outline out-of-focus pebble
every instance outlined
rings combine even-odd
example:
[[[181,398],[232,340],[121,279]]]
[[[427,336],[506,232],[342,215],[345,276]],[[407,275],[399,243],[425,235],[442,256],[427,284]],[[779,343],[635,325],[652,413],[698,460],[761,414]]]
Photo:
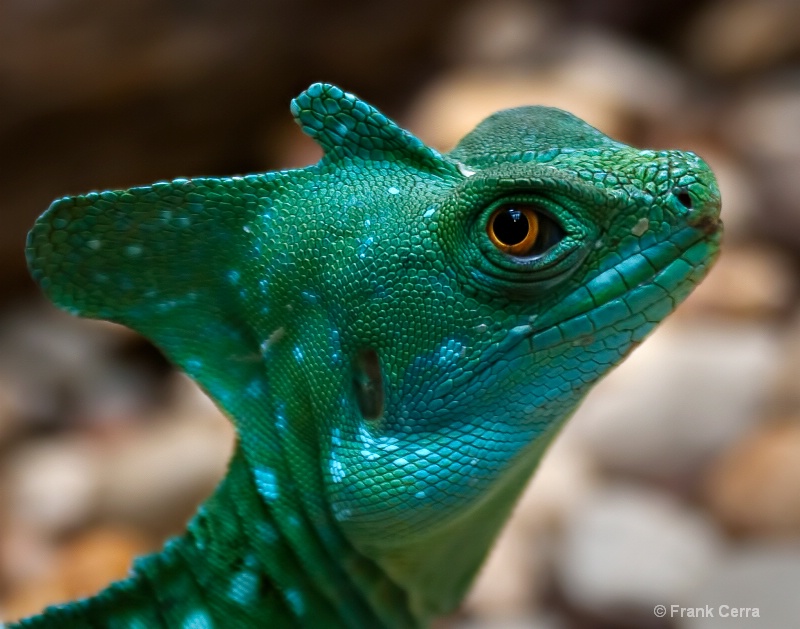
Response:
[[[450,150],[465,135],[486,117],[502,109],[535,104],[557,107],[572,112],[609,135],[620,136],[624,127],[624,118],[614,102],[610,102],[601,95],[592,95],[575,86],[559,83],[549,72],[533,75],[527,71],[467,69],[455,71],[432,84],[418,96],[406,117],[407,126],[428,143],[442,150]]]
[[[615,371],[595,388],[573,418],[569,427],[605,469],[691,485],[697,481],[698,473],[712,457],[759,422],[758,407],[763,402],[775,372],[781,349],[781,337],[762,325],[698,321],[691,324],[680,321],[668,321]]]
[[[14,519],[40,531],[46,536],[56,535],[84,522],[95,506],[101,480],[99,450],[82,436],[65,439],[31,444],[17,451],[8,463],[8,488],[7,517]]]
[[[543,585],[545,573],[541,561],[537,561],[533,553],[541,552],[540,545],[543,539],[524,535],[518,526],[509,525],[497,539],[487,560],[483,566],[471,591],[463,606],[467,612],[479,618],[495,618],[525,614],[533,605],[534,601]]]
[[[528,614],[530,615],[504,617],[480,618],[473,618],[447,626],[453,629],[566,629],[568,626],[564,621],[554,615]],[[437,625],[434,629],[438,629]],[[441,629],[444,629],[443,624]]]
[[[150,530],[167,534],[177,532],[196,508],[197,504],[211,493],[225,472],[235,442],[235,433],[232,425],[199,389],[184,376],[177,376],[179,402],[177,406],[162,411],[170,417],[169,421],[155,421],[147,428],[112,446],[105,454],[102,481],[98,491],[100,513],[108,517],[119,518]]]
[[[675,315],[682,318],[705,313],[732,319],[762,320],[778,317],[789,312],[794,301],[797,285],[791,261],[782,253],[774,249],[755,245],[742,247],[722,246],[717,262],[706,278],[690,296]]]
[[[19,429],[34,428],[40,424],[87,423],[140,416],[151,405],[160,380],[144,365],[133,365],[122,360],[116,352],[137,337],[131,330],[119,325],[73,317],[42,302],[26,303],[0,318],[0,379],[14,391],[18,414],[26,419],[26,423],[20,423]]]
[[[753,544],[730,550],[713,568],[704,581],[694,588],[686,599],[686,607],[711,608],[714,616],[677,619],[677,626],[683,629],[727,629],[731,627],[746,629],[787,629],[797,626],[800,615],[800,599],[797,595],[797,585],[800,581],[800,547],[796,543],[776,544]],[[739,608],[750,609],[750,617],[733,617],[732,609],[742,616],[747,612],[738,612]],[[758,609],[758,617],[753,617],[752,608]]]
[[[774,164],[780,161],[800,158],[800,88],[797,82],[777,81],[772,84],[753,87],[748,95],[736,102],[728,116],[722,119],[726,136],[743,154],[769,164]]]
[[[775,414],[783,415],[800,413],[800,354],[800,309],[795,312],[794,319],[787,324],[784,334],[783,353],[778,363],[775,377],[770,394],[771,406],[770,410]]]
[[[781,60],[800,48],[800,35],[796,26],[800,21],[800,4],[791,0],[717,0],[702,7],[699,17],[689,24],[686,45],[689,58],[694,65],[706,71],[726,75],[757,70]]]
[[[510,64],[534,61],[545,46],[551,43],[550,37],[554,30],[554,17],[552,8],[545,3],[520,0],[497,0],[492,2],[475,2],[467,4],[462,12],[456,15],[442,43],[443,56],[455,64],[462,65]]]
[[[685,148],[696,153],[708,163],[716,176],[722,200],[722,208],[721,217],[724,224],[724,239],[723,252],[732,244],[751,243],[759,221],[763,216],[761,207],[763,202],[756,178],[744,162],[737,159],[729,149],[696,137],[692,137],[681,143],[680,148]]]
[[[549,572],[552,564],[552,538],[566,516],[590,495],[599,481],[589,454],[567,433],[559,436],[545,455],[536,473],[521,497],[510,520],[494,546],[465,603],[465,609],[477,618],[496,618],[521,616],[540,606],[545,590],[550,584]]]
[[[656,121],[677,110],[685,95],[687,88],[685,78],[666,57],[642,44],[623,39],[601,30],[585,29],[575,31],[571,38],[564,40],[559,61],[554,66],[553,79],[583,95],[589,106],[595,98],[601,102],[612,103],[614,107],[629,116],[633,115]]]
[[[153,541],[132,530],[117,528],[95,528],[86,531],[59,550],[48,574],[34,582],[19,585],[9,598],[9,603],[3,608],[4,618],[8,620],[16,619],[39,612],[47,605],[60,603],[92,595],[113,581],[124,578],[127,574],[133,558],[155,549]]]
[[[747,436],[722,455],[710,470],[705,489],[706,499],[716,519],[733,531],[762,537],[800,535],[800,422],[788,422],[765,426],[753,434]]]
[[[700,513],[694,511],[659,492],[645,488],[619,485],[599,490],[568,518],[557,558],[556,573],[565,596],[577,608],[611,620],[619,613],[629,622],[635,617],[652,618],[653,606],[659,602],[683,600],[712,567],[722,548],[723,542],[714,525]]]
[[[612,137],[624,140],[628,137],[630,116],[663,119],[678,107],[686,90],[684,78],[662,56],[639,45],[595,30],[584,30],[567,34],[552,51],[548,62],[532,67],[504,66],[500,69],[479,65],[458,69],[439,79],[421,92],[406,118],[410,128],[438,148],[449,149],[485,117],[500,109],[537,104],[556,107],[570,111]]]

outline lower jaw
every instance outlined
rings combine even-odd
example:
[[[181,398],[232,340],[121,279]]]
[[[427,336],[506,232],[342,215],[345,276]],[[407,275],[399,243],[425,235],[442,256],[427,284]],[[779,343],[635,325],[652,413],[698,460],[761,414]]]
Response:
[[[603,329],[622,326],[618,329],[647,328],[642,337],[671,312],[687,297],[703,278],[716,258],[716,238],[701,238],[685,249],[681,256],[671,261],[648,280],[630,289],[622,291],[619,295],[588,311],[580,313],[546,329],[534,333],[531,338],[532,347],[537,351],[566,343],[583,344],[590,342],[593,336]],[[699,264],[693,260],[704,260]]]

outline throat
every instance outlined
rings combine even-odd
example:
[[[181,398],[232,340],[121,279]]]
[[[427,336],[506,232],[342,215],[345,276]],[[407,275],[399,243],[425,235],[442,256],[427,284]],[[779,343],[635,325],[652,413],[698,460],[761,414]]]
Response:
[[[229,626],[231,619],[246,609],[246,618],[268,626],[315,626],[337,628],[403,628],[420,626],[408,611],[407,596],[376,564],[353,549],[339,531],[322,498],[321,488],[307,474],[303,487],[295,476],[283,477],[289,469],[274,465],[269,468],[251,464],[242,447],[238,446],[223,482],[190,523],[186,534],[171,544],[157,557],[168,556],[174,546],[189,559],[196,582],[212,610],[212,617],[220,616],[221,626]]]

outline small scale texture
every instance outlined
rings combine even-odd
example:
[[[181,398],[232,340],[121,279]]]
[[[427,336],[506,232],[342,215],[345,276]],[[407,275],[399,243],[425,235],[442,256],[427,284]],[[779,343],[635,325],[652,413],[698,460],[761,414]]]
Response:
[[[223,627],[401,628],[426,626],[430,619],[457,607],[545,448],[588,390],[680,303],[705,275],[717,252],[721,232],[719,188],[706,164],[692,152],[637,150],[612,140],[568,113],[540,106],[498,112],[482,123],[447,155],[431,149],[368,104],[332,85],[314,84],[292,102],[291,110],[300,127],[324,148],[324,159],[308,168],[236,177],[181,179],[141,187],[60,199],[38,220],[28,238],[28,260],[33,275],[53,303],[77,315],[120,322],[148,337],[201,386],[235,424],[239,438],[227,475],[181,536],[169,542],[162,552],[136,561],[130,577],[87,599],[57,607],[13,626],[207,629]],[[512,256],[496,247],[486,232],[496,210],[522,203],[556,226],[552,243],[534,255]]]

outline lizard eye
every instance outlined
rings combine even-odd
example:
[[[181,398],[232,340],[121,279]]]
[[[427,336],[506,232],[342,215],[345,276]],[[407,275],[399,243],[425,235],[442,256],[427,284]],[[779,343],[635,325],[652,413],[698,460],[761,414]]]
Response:
[[[560,227],[550,218],[532,204],[518,203],[506,203],[497,208],[491,215],[487,224],[487,232],[491,241],[500,251],[515,257],[528,257],[537,256],[544,253],[563,238],[564,234]]]

